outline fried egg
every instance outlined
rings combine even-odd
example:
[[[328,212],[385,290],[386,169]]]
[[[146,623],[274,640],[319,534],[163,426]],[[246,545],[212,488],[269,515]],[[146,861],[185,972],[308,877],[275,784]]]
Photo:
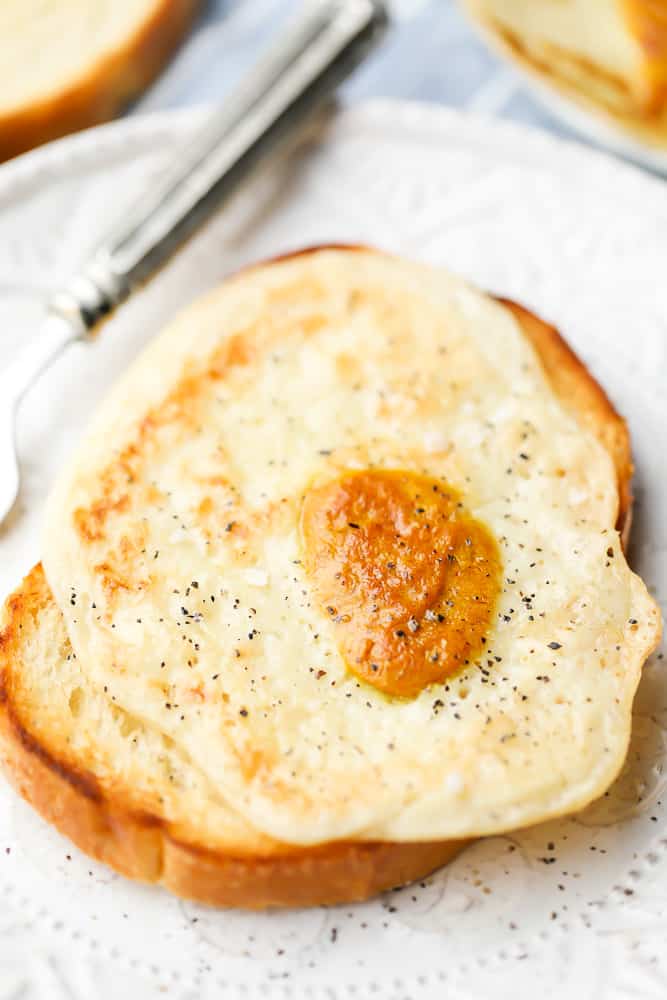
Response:
[[[606,790],[627,753],[632,701],[643,662],[658,638],[657,606],[625,561],[616,527],[620,499],[611,455],[556,394],[517,319],[508,309],[446,272],[365,250],[323,249],[245,270],[184,312],[153,342],[112,392],[48,502],[44,566],[74,649],[91,683],[127,713],[168,737],[252,828],[286,843],[308,845],[340,839],[431,840],[463,838],[504,831],[577,809]]]

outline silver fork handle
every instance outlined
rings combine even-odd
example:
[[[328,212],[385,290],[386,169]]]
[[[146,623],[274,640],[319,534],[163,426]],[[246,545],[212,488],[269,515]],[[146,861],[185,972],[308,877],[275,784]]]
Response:
[[[312,113],[364,57],[386,28],[387,18],[383,0],[321,0],[307,4],[306,10],[219,111],[209,119],[177,164],[170,168],[126,215],[129,220],[116,227],[94,253],[87,267],[50,303],[50,310],[70,323],[73,340],[85,336],[138,286],[147,281],[236,188],[258,162]]]

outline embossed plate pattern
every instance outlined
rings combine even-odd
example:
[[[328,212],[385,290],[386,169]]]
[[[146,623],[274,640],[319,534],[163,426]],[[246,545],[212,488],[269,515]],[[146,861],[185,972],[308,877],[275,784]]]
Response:
[[[445,870],[424,883],[362,906],[265,915],[218,912],[177,901],[160,891],[131,884],[83,857],[0,784],[0,999],[74,997],[203,997],[441,998],[524,997],[538,988],[544,997],[664,997],[667,993],[667,955],[664,945],[667,893],[666,817],[667,683],[660,652],[646,669],[636,704],[633,743],[624,774],[605,798],[577,817],[476,844]],[[74,348],[40,384],[22,411],[19,442],[26,482],[21,502],[0,538],[0,586],[5,593],[39,555],[39,522],[45,491],[101,394],[173,311],[245,261],[324,240],[365,242],[451,267],[490,289],[518,299],[558,324],[631,421],[638,469],[636,530],[632,558],[664,606],[667,595],[667,476],[662,458],[667,451],[665,388],[667,381],[667,188],[630,168],[537,133],[425,106],[379,102],[342,112],[305,137],[299,148],[264,173],[145,290],[111,321],[94,344]],[[34,331],[45,295],[79,263],[107,218],[121,210],[162,163],[187,140],[200,118],[190,112],[133,120],[55,144],[0,170],[0,364]]]

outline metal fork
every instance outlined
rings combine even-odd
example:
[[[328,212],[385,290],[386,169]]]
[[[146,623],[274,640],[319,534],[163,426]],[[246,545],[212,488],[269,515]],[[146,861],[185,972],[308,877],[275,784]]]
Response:
[[[154,275],[177,248],[229,197],[257,164],[322,104],[340,82],[358,65],[383,34],[388,22],[384,0],[322,0],[312,3],[230,97],[221,110],[212,115],[179,161],[168,168],[157,184],[144,194],[127,216],[131,220],[116,227],[99,246],[84,269],[51,302],[40,334],[0,375],[0,524],[7,517],[18,495],[20,480],[15,443],[16,412],[22,399],[39,376],[71,343],[88,338],[95,327],[136,289]]]

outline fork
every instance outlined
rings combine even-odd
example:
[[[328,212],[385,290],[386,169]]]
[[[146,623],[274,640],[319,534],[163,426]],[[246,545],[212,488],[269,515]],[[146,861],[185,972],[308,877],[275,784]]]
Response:
[[[214,113],[195,137],[184,156],[166,169],[163,175],[126,215],[130,220],[115,227],[94,252],[87,266],[50,302],[40,333],[0,375],[0,525],[13,508],[20,489],[20,471],[17,459],[15,433],[17,410],[25,395],[46,368],[74,342],[88,339],[101,321],[156,272],[185,240],[210,217],[247,177],[251,170],[313,113],[377,43],[389,25],[384,0],[322,0],[307,5],[306,10],[266,54],[220,111]]]

